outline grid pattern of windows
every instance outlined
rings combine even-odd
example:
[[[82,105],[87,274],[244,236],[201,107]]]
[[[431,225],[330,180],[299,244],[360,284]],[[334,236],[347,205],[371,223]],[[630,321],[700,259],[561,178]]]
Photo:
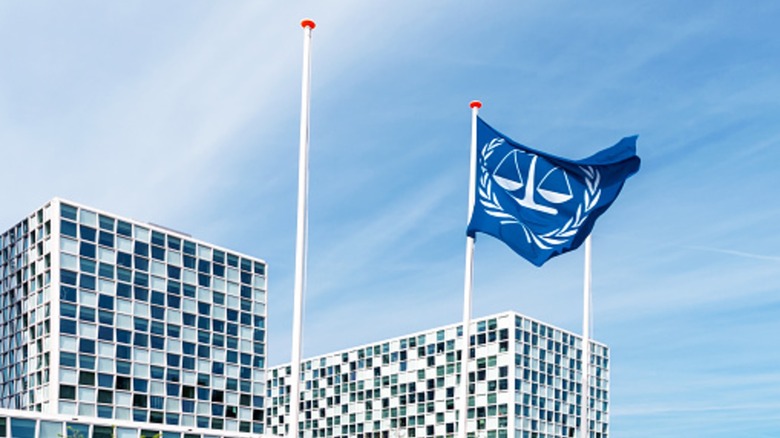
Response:
[[[68,414],[233,431],[262,433],[266,350],[266,268],[263,262],[220,249],[163,228],[125,220],[66,203],[60,205],[60,327],[59,412]]]
[[[454,437],[457,425],[457,396],[460,376],[461,326],[449,326],[421,333],[318,357],[305,361],[302,365],[300,430],[303,437]],[[474,321],[474,334],[470,339],[468,437],[504,438],[510,436],[525,438],[560,438],[574,436],[581,399],[581,339],[572,334],[510,312]],[[591,438],[608,438],[608,350],[600,344],[593,344],[592,391]],[[267,431],[274,435],[283,435],[287,429],[289,410],[290,366],[282,366],[268,370]]]
[[[304,362],[302,367],[301,430],[305,437],[383,437],[394,436],[419,437],[454,436],[457,422],[456,397],[460,373],[460,360],[462,337],[460,327],[452,326],[319,357]],[[514,394],[511,382],[512,361],[510,337],[513,319],[507,314],[475,322],[476,329],[471,341],[471,361],[469,367],[470,392],[468,417],[471,436],[507,437]],[[268,430],[273,434],[284,434],[289,410],[290,366],[269,369],[269,383]]]
[[[192,239],[190,236],[160,227],[125,219],[56,198],[0,236],[0,408],[20,409],[187,428],[219,430],[221,434],[263,433],[266,345],[266,265],[262,261]]]
[[[0,437],[27,438],[256,438],[261,435],[249,433],[218,431],[181,426],[159,425],[146,423],[126,422],[118,422],[112,419],[102,419],[94,417],[83,417],[75,418],[63,415],[25,411],[4,409],[0,408]]]
[[[51,264],[50,244],[51,240],[51,222],[49,218],[51,208],[50,204],[35,212],[13,227],[0,235],[0,407],[41,411],[48,401],[50,353],[49,349],[51,334],[51,307],[50,298]]]
[[[516,345],[515,364],[515,387],[517,395],[514,411],[516,418],[516,436],[524,438],[546,437],[551,438],[575,437],[581,421],[582,391],[582,339],[566,332],[517,315],[515,319],[515,341]],[[592,438],[608,438],[608,348],[599,344],[591,344],[589,432]]]

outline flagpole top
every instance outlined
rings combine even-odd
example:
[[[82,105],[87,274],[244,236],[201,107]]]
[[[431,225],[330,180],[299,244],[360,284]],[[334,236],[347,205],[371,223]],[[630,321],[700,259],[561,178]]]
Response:
[[[472,100],[469,105],[471,109],[476,108],[478,109],[482,107],[482,103],[481,102],[477,100]]]
[[[309,19],[305,19],[301,21],[301,26],[304,28],[308,28],[311,30],[313,30],[316,26],[315,22],[313,20]]]

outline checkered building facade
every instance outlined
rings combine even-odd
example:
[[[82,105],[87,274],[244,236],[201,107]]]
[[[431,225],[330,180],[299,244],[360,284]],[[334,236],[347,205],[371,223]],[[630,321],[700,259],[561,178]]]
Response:
[[[457,422],[456,406],[460,373],[461,326],[454,325],[308,359],[302,365],[302,388],[300,426],[303,437],[455,437]],[[582,404],[582,344],[580,336],[512,312],[475,320],[470,344],[468,432],[470,437],[562,438],[575,436]],[[591,388],[589,429],[591,438],[607,438],[609,434],[609,349],[595,342],[591,347]],[[274,435],[284,435],[289,418],[290,366],[280,366],[268,370],[267,431]]]
[[[0,235],[0,408],[154,424],[204,430],[217,430],[235,436],[263,433],[266,356],[266,266],[263,261],[191,238],[187,235],[158,226],[127,219],[56,198]]]

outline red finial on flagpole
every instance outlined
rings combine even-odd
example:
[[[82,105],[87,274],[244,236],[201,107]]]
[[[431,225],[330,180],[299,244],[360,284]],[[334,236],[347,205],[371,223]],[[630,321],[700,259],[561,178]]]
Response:
[[[305,19],[301,21],[301,26],[304,28],[308,28],[312,30],[316,27],[316,25],[314,21],[310,19]]]
[[[476,108],[478,109],[482,107],[482,103],[480,101],[476,100],[470,102],[470,108]]]

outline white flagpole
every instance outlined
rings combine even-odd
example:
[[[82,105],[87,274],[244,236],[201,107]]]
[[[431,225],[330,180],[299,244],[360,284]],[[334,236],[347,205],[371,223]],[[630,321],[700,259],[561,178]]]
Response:
[[[582,401],[580,438],[589,438],[589,394],[590,386],[589,382],[590,374],[590,328],[591,306],[591,285],[592,281],[591,252],[591,236],[589,235],[585,241],[584,287],[583,302],[583,317],[582,368]]]
[[[459,414],[458,438],[466,438],[467,434],[468,390],[469,386],[468,377],[468,366],[470,347],[470,331],[472,308],[473,271],[473,260],[475,239],[467,235],[466,246],[466,254],[464,288],[464,300],[462,337],[463,341],[461,363],[461,374],[459,390],[459,403],[458,410]],[[469,193],[467,219],[467,225],[470,221],[475,200],[476,163],[477,137],[477,117],[481,102],[475,100],[470,103],[472,111],[472,125],[470,153]]]
[[[298,438],[300,393],[300,383],[302,340],[303,301],[305,288],[308,216],[307,211],[309,129],[311,66],[311,34],[316,25],[312,20],[306,19],[300,23],[304,30],[303,69],[301,109],[298,184],[297,225],[294,292],[294,307],[292,337],[291,384],[290,396],[289,429],[286,437]]]

